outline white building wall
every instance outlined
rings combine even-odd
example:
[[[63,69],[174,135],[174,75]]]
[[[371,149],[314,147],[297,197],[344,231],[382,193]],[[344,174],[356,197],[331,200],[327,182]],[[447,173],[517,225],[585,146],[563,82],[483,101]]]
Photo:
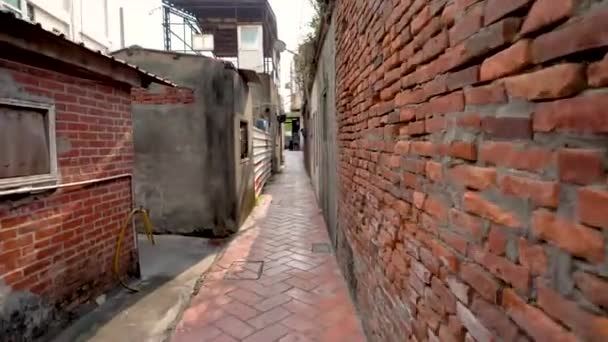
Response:
[[[47,30],[63,34],[67,37],[71,39],[70,22],[70,13],[59,8],[47,6],[43,8],[37,7],[34,12],[35,12],[35,20],[41,24]]]
[[[33,10],[34,21],[39,23],[47,30],[63,34],[70,40],[81,43],[94,50],[100,50],[107,53],[122,48],[121,41],[120,9],[123,8],[124,20],[124,40],[125,46],[137,45],[148,48],[157,49],[163,49],[162,10],[162,0],[21,0],[21,17],[26,18],[32,17],[27,9],[29,4]]]
[[[124,31],[125,39],[125,47],[136,45],[146,48],[160,50],[164,50],[162,19],[162,0],[119,0],[124,10],[124,17],[125,27]],[[116,18],[111,19],[111,39],[117,43],[112,50],[120,49],[120,22],[118,16],[120,5],[117,10]]]

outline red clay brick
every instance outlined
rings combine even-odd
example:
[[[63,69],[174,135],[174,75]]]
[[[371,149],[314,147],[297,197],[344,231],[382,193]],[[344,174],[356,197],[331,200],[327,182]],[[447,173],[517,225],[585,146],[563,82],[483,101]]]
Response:
[[[422,118],[431,115],[436,114],[440,114],[452,112],[460,112],[464,110],[464,97],[462,91],[457,91],[447,95],[433,98],[426,104],[418,108],[417,113],[417,118]]]
[[[467,106],[472,105],[480,105],[505,103],[507,99],[504,87],[502,83],[497,83],[484,86],[473,88],[465,89],[465,97]]]
[[[608,133],[608,116],[605,115],[605,109],[608,105],[608,95],[601,94],[584,96],[544,103],[537,105],[533,123],[534,132],[552,132],[556,131],[561,132],[590,133]]]
[[[501,256],[505,254],[507,246],[508,241],[508,237],[502,229],[497,226],[492,227],[488,236],[488,240],[487,240],[485,249],[489,252],[496,255]]]
[[[444,131],[446,128],[446,120],[442,115],[438,115],[432,118],[426,118],[425,125],[425,132],[428,133],[435,133]]]
[[[457,304],[456,298],[442,282],[436,277],[433,277],[431,284],[431,288],[433,292],[439,299],[441,305],[442,311],[447,313],[452,314],[456,313],[456,302]]]
[[[449,46],[449,40],[447,31],[442,31],[434,37],[429,40],[424,46],[422,51],[423,59],[425,62],[437,57],[439,55]],[[430,93],[433,94],[437,94],[442,93],[448,91],[446,90],[440,89]]]
[[[546,210],[539,210],[534,212],[532,220],[532,231],[535,237],[545,240],[572,254],[586,259],[595,263],[601,263],[604,259],[604,239],[601,233],[590,228],[570,222]]]
[[[512,97],[518,97],[530,100],[541,100],[561,98],[573,95],[585,88],[586,84],[584,69],[580,64],[561,64],[534,72],[505,79],[505,83],[508,95]]]
[[[440,200],[429,196],[426,200],[424,206],[424,210],[434,217],[443,222],[447,220],[447,215],[448,215],[447,211],[448,209],[444,203]]]
[[[461,322],[467,329],[469,334],[470,334],[474,337],[476,341],[485,342],[489,342],[493,340],[493,336],[492,332],[488,330],[470,310],[458,302],[457,311],[457,315]]]
[[[602,87],[608,85],[608,53],[603,60],[593,63],[588,66],[587,73],[587,77],[589,86],[594,87]]]
[[[512,228],[521,228],[521,221],[514,213],[502,208],[498,205],[487,200],[481,195],[475,192],[466,192],[463,201],[465,209],[469,212],[475,214],[499,224]]]
[[[518,328],[508,317],[499,306],[496,306],[487,302],[480,298],[475,298],[471,306],[471,310],[479,317],[481,323],[498,336],[499,336],[506,341],[515,341],[518,333]]]
[[[480,296],[493,303],[497,303],[497,298],[500,285],[491,275],[476,265],[469,263],[461,265],[461,271],[460,275],[464,281],[468,283]]]
[[[445,54],[444,57],[449,60],[449,69],[457,67],[473,59],[484,55],[491,51],[504,45],[511,41],[515,36],[521,24],[521,20],[517,18],[508,18],[503,20],[485,28],[455,47],[452,54]]]
[[[580,271],[573,274],[576,285],[589,300],[593,303],[604,308],[608,308],[608,283],[603,279],[591,274]]]
[[[415,35],[419,33],[427,22],[431,19],[430,8],[425,6],[419,13],[415,16],[410,25],[412,34]]]
[[[459,158],[467,160],[473,161],[477,160],[477,146],[473,143],[464,142],[460,141],[453,141],[448,147],[448,155],[449,155],[455,158]]]
[[[450,29],[450,45],[454,46],[461,41],[467,38],[481,29],[483,21],[483,4],[476,4],[467,10],[467,12],[461,16],[461,18],[457,20],[455,25]]]
[[[578,336],[583,340],[592,341],[603,341],[608,340],[608,318],[593,315],[583,310],[574,302],[566,299],[553,290],[546,286],[540,286],[538,290],[538,305],[550,316],[557,320],[562,322],[571,329]]]
[[[525,35],[543,28],[554,23],[569,17],[573,14],[575,2],[575,0],[536,0],[534,3],[522,27],[520,34]]]
[[[530,40],[524,39],[491,57],[487,58],[481,65],[480,76],[480,81],[488,81],[497,79],[520,71],[532,63],[532,59],[530,46]]]
[[[519,262],[530,271],[531,274],[536,275],[542,275],[546,274],[548,267],[548,259],[546,253],[541,245],[534,245],[525,239],[521,237],[518,241]]]
[[[545,340],[571,342],[579,341],[578,339],[550,318],[541,310],[533,306],[528,304],[522,299],[511,289],[508,288],[503,291],[502,304],[509,316],[525,331],[535,340]]]
[[[400,141],[396,143],[394,149],[394,153],[399,155],[403,156],[408,154],[410,150],[410,142],[408,141]]]
[[[415,154],[426,156],[431,156],[436,153],[436,147],[430,142],[420,142],[416,141],[411,143],[411,152]]]
[[[468,243],[467,239],[460,235],[456,234],[452,232],[443,230],[439,234],[441,238],[448,246],[457,251],[463,255],[467,254],[468,247]]]
[[[559,186],[557,182],[552,182],[544,181],[509,175],[500,178],[500,186],[502,193],[523,199],[528,199],[537,205],[556,208],[559,203]]]
[[[488,25],[513,12],[529,4],[533,0],[512,0],[508,1],[498,0],[487,0],[484,15],[484,25]]]
[[[562,28],[544,34],[536,38],[532,45],[532,55],[535,63],[541,63],[574,53],[608,45],[608,38],[604,33],[608,31],[608,10],[602,9],[590,13],[574,21]]]
[[[494,165],[530,171],[537,172],[550,167],[553,162],[554,157],[550,151],[543,148],[533,147],[525,147],[521,145],[509,142],[493,142],[489,141],[481,145],[479,155],[480,160]]]
[[[448,287],[455,297],[461,302],[468,306],[471,296],[471,288],[456,277],[448,277],[446,281]]]
[[[519,139],[531,139],[533,134],[532,129],[532,123],[531,119],[524,117],[485,117],[482,121],[482,129],[488,138],[501,139],[508,139],[512,140]]]
[[[442,13],[441,18],[442,23],[446,26],[450,26],[454,23],[456,15],[462,11],[462,9],[458,8],[457,4],[453,3],[448,3],[445,7]]]
[[[485,251],[480,248],[472,248],[470,254],[473,259],[482,265],[497,277],[510,284],[525,294],[529,290],[530,284],[530,276],[528,270],[521,266],[515,264],[505,258],[494,255]]]
[[[426,163],[426,165],[425,170],[427,178],[428,178],[435,182],[439,182],[443,181],[443,173],[442,164],[436,162],[430,161]]]
[[[449,73],[447,80],[447,85],[449,90],[452,91],[463,88],[463,87],[475,84],[479,81],[479,74],[480,66],[474,66],[457,72]]]
[[[465,213],[456,209],[450,209],[449,216],[451,224],[457,226],[466,233],[470,235],[476,239],[480,239],[483,235],[483,226],[481,220],[475,217]]]
[[[485,168],[466,165],[457,165],[449,171],[451,181],[464,185],[466,187],[477,190],[484,190],[492,186],[496,185],[496,170],[493,168]]]
[[[574,183],[584,185],[591,184],[595,182],[601,181],[604,176],[602,161],[602,150],[582,149],[560,149],[558,155],[558,165],[559,177],[562,182]]]
[[[608,209],[608,191],[592,188],[580,188],[578,191],[578,195],[577,214],[580,221],[591,226],[608,229]]]
[[[479,131],[481,126],[481,118],[479,114],[474,113],[472,114],[467,114],[456,118],[456,123],[455,125],[460,128],[468,129],[476,131]]]
[[[442,264],[450,271],[455,273],[459,271],[460,263],[458,256],[457,256],[443,244],[435,240],[430,242],[433,254],[437,257]]]

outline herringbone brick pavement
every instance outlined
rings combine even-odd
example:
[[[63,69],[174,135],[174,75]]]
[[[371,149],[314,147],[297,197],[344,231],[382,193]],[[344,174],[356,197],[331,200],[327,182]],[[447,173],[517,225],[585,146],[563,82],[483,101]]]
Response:
[[[305,173],[300,153],[291,152],[287,154],[285,171],[274,178],[263,201],[255,210],[241,229],[242,233],[229,243],[223,254],[204,279],[200,291],[193,299],[190,306],[184,313],[174,332],[172,342],[243,341],[247,342],[298,341],[356,342],[365,340],[360,324],[335,258],[323,248],[330,245],[326,227],[315,199],[309,179]]]

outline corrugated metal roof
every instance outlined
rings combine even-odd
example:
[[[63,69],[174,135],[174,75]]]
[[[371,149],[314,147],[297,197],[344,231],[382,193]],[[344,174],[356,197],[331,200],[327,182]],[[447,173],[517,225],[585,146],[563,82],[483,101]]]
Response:
[[[41,40],[57,39],[69,44],[74,48],[83,53],[92,55],[109,60],[113,64],[117,66],[131,69],[136,71],[142,80],[147,83],[156,83],[173,87],[178,86],[171,81],[162,77],[146,71],[137,66],[116,58],[101,51],[95,51],[86,47],[83,43],[76,43],[66,38],[64,34],[58,34],[44,29],[41,24],[18,18],[15,14],[8,12],[0,11],[0,30],[7,34],[18,38],[22,38],[22,29],[26,28],[35,31],[35,36]],[[111,78],[113,75],[104,75]]]

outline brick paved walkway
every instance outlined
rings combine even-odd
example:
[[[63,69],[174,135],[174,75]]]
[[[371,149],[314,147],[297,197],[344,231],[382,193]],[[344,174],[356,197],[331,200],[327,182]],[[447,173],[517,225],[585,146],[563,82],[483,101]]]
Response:
[[[229,244],[225,252],[205,278],[200,291],[182,317],[176,328],[172,342],[236,341],[259,342],[315,341],[348,342],[365,341],[345,284],[333,254],[312,251],[312,244],[330,242],[308,178],[304,170],[301,153],[287,153],[286,168],[283,174],[277,176],[267,189],[267,195],[242,228],[243,232]]]

